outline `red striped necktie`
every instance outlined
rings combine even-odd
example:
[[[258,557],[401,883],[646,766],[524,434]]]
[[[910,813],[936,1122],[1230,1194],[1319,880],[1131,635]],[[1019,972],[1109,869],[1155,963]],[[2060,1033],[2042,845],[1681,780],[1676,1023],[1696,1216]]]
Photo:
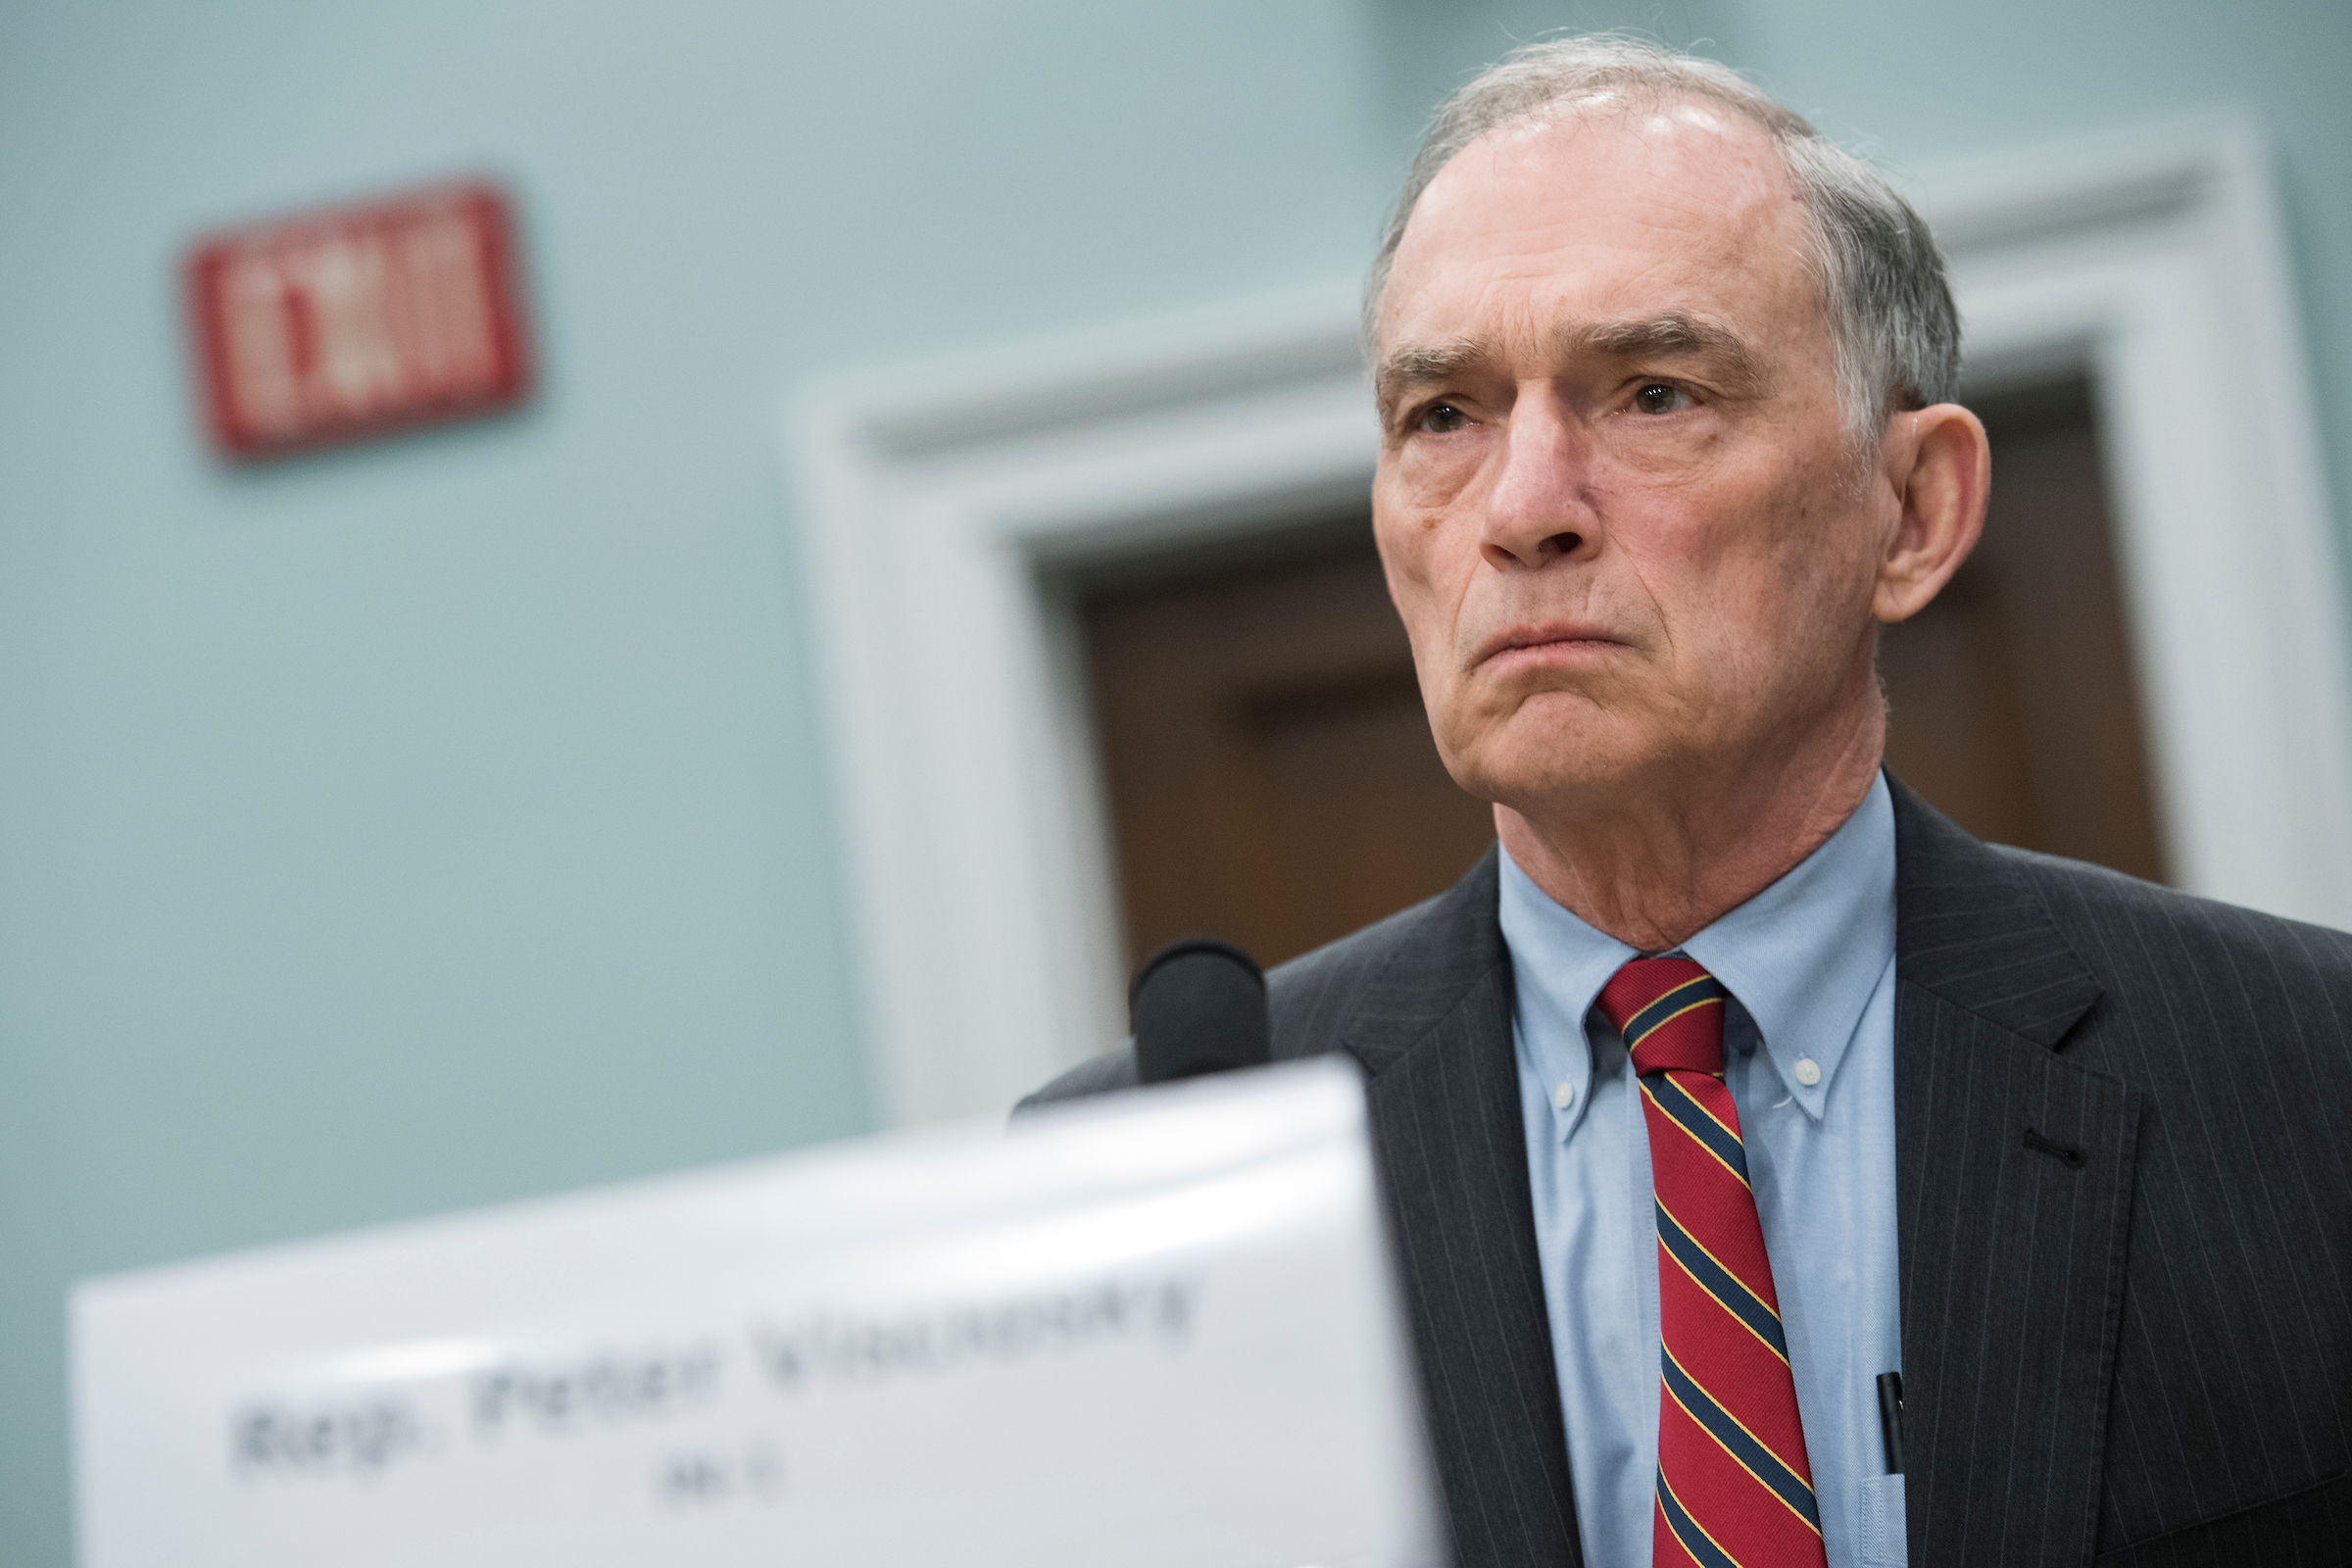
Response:
[[[1826,1568],[1817,1505],[1773,1279],[1749,1181],[1738,1114],[1722,1077],[1725,988],[1692,959],[1663,956],[1629,960],[1603,989],[1598,1004],[1625,1040],[1641,1085],[1652,1164],[1657,1225],[1662,1384],[1653,1518],[1653,1564],[1658,1568]]]

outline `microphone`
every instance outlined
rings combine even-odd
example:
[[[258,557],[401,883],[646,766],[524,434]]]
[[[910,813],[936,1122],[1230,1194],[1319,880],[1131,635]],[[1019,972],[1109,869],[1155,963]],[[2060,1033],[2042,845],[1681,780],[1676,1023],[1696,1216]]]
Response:
[[[1270,1026],[1263,975],[1257,963],[1239,948],[1209,939],[1185,939],[1162,948],[1139,969],[1130,987],[1130,1008],[1139,1082],[1146,1084],[1163,1083],[1205,1073],[1265,1064],[1270,1058]]]

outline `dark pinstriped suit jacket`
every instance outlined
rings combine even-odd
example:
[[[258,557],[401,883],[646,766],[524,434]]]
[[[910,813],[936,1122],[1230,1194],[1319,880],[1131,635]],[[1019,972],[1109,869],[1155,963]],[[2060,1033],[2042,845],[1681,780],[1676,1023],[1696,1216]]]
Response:
[[[1982,845],[1897,785],[1896,1116],[1910,1563],[1936,1565],[2345,1564],[2352,1551],[2352,937],[2189,898],[2076,862]],[[1511,1033],[1512,989],[1493,852],[1449,892],[1278,969],[1269,978],[1277,1057],[1346,1050],[1362,1064],[1459,1568],[1582,1563],[1534,1231]],[[1132,1084],[1132,1056],[1116,1052],[1063,1075],[1033,1102]]]

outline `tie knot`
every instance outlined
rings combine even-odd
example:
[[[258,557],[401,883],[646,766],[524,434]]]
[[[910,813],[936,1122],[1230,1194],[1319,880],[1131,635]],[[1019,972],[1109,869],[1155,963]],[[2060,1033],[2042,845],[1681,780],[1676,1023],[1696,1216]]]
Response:
[[[1633,958],[1622,966],[1603,989],[1597,1004],[1624,1039],[1638,1075],[1680,1069],[1719,1076],[1723,1069],[1722,1028],[1727,989],[1694,960],[1683,957]]]

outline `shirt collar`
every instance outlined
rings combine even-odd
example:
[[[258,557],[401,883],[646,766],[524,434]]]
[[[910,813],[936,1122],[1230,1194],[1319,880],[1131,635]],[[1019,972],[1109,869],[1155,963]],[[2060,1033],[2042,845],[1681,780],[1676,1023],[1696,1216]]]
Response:
[[[1500,928],[1512,957],[1516,1011],[1516,1048],[1529,1070],[1552,1094],[1556,1130],[1563,1141],[1573,1134],[1592,1096],[1593,1065],[1584,1021],[1607,980],[1638,951],[1591,926],[1544,894],[1516,864],[1506,850],[1500,855]]]
[[[1787,1093],[1817,1121],[1864,1010],[1894,951],[1895,845],[1891,794],[1882,772],[1850,818],[1799,864],[1676,950],[1698,961],[1727,986],[1754,1022]],[[1522,1049],[1544,1084],[1568,1084],[1572,1102],[1561,1109],[1563,1137],[1572,1131],[1590,1095],[1592,1052],[1570,1048],[1584,1041],[1584,1021],[1603,984],[1637,951],[1598,931],[1547,897],[1504,852],[1501,860],[1499,923],[1514,962]],[[1816,1081],[1802,1081],[1809,1060]]]
[[[1796,867],[1686,942],[1681,950],[1726,985],[1753,1019],[1788,1094],[1818,1121],[1838,1069],[1894,949],[1895,847],[1891,795],[1882,773],[1848,820]],[[1819,1072],[1814,1084],[1803,1083],[1801,1064],[1809,1059]]]

